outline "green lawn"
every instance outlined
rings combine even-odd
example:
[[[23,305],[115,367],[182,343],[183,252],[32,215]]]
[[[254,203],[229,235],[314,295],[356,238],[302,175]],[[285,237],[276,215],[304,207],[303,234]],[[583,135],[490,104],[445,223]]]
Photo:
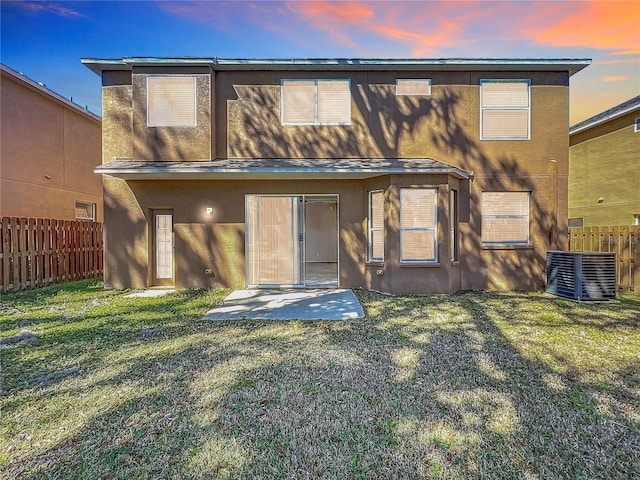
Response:
[[[229,291],[189,290],[157,298],[124,298],[128,292],[105,291],[99,281],[86,281],[0,297],[0,341],[28,329],[36,338],[0,346],[2,381],[0,436],[0,478],[117,479],[156,478],[310,478],[424,478],[611,479],[640,477],[640,298],[626,295],[611,303],[580,304],[535,293],[464,293],[450,296],[396,297],[357,291],[367,316],[364,320],[331,322],[201,321],[199,316]]]

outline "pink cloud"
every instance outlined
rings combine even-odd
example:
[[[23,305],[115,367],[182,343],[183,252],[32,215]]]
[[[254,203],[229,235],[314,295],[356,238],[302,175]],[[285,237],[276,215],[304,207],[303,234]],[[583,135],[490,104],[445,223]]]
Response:
[[[44,2],[18,2],[13,5],[37,13],[46,12],[55,14],[64,17],[85,17],[87,16],[75,10],[54,3]]]
[[[640,53],[640,8],[632,8],[635,2],[604,1],[540,1],[536,2],[478,1],[381,2],[313,0],[309,1],[199,2],[158,2],[159,7],[170,13],[222,29],[233,28],[234,22],[240,19],[260,29],[266,30],[296,42],[308,42],[312,45],[325,43],[355,51],[359,55],[371,55],[371,49],[379,46],[381,41],[389,44],[389,49],[404,57],[408,51],[412,56],[445,55],[445,49],[467,49],[470,55],[498,56],[519,46],[546,46],[562,48],[588,48],[610,51],[616,55],[634,55]]]
[[[640,48],[632,48],[634,49],[629,49],[615,52],[611,52],[611,55],[621,56],[626,55],[640,55]]]
[[[593,63],[594,65],[598,64],[602,65],[607,64],[633,64],[637,63],[640,64],[640,57],[635,57],[637,58],[621,59],[606,60],[600,61],[594,61]]]
[[[602,83],[603,82],[616,82],[630,80],[630,77],[622,75],[608,75],[610,76],[605,76],[601,78]]]
[[[554,4],[553,2],[536,2],[536,16],[540,21],[532,22],[532,18],[523,17],[519,25],[525,29],[523,31],[534,43],[559,47],[586,47],[604,50],[623,50],[617,54],[628,54],[627,52],[638,52],[640,43],[640,9],[637,2],[613,1],[591,1],[587,2],[575,2]],[[565,7],[570,4],[570,8]]]

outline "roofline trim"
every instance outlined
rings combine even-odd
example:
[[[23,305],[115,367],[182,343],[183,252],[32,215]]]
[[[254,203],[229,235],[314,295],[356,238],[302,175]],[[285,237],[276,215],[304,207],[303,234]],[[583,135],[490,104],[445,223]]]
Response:
[[[571,76],[591,64],[591,59],[494,58],[332,58],[292,58],[270,59],[223,59],[215,57],[124,57],[120,59],[102,59],[82,58],[81,62],[97,74],[104,70],[131,70],[133,66],[210,66],[215,70],[280,70],[289,69],[310,70],[331,68],[341,70],[419,70],[423,69],[456,71],[463,70],[472,70],[479,71],[497,66],[508,67],[505,71],[529,70],[534,66],[539,67],[535,70],[553,70],[562,67],[561,71],[567,71]]]

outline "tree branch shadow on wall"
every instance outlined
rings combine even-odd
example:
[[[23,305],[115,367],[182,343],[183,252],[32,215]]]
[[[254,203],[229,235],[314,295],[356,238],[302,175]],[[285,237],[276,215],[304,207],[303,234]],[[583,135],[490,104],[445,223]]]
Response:
[[[311,160],[319,158],[351,159],[368,158],[405,158],[414,152],[474,173],[475,181],[469,183],[469,190],[460,192],[461,269],[469,274],[461,282],[462,288],[539,288],[544,285],[544,259],[546,250],[560,238],[554,211],[549,214],[549,198],[557,193],[551,184],[554,179],[546,165],[534,172],[523,168],[523,159],[513,154],[490,155],[478,139],[478,134],[470,131],[469,100],[453,88],[440,87],[433,96],[425,97],[396,96],[392,86],[372,85],[367,88],[356,84],[352,90],[355,108],[350,126],[281,126],[279,87],[272,85],[245,85],[235,85],[236,97],[226,99],[228,114],[226,128],[227,152],[230,157],[256,159],[301,158]],[[488,250],[482,245],[480,205],[482,190],[497,191],[532,191],[530,211],[531,236],[537,239],[531,248],[519,250]],[[356,239],[355,248],[362,249],[367,239],[364,230],[348,234]],[[365,225],[366,193],[363,189],[360,225]],[[242,235],[238,235],[236,253],[244,255]],[[360,264],[362,255],[352,255],[352,260]],[[446,212],[440,225],[446,225],[449,220]],[[176,151],[177,158],[182,158],[184,152]],[[441,248],[442,255],[446,255],[448,248]]]
[[[351,126],[318,127],[308,126],[282,127],[279,116],[280,101],[277,88],[246,85],[237,88],[239,95],[230,108],[238,114],[229,121],[229,153],[231,157],[250,158],[392,158],[405,157],[421,145],[429,145],[429,151],[421,151],[423,155],[476,174],[468,192],[461,192],[460,201],[461,242],[463,255],[461,261],[469,275],[462,282],[463,287],[508,289],[513,287],[540,288],[544,285],[545,255],[549,247],[556,244],[562,233],[557,231],[557,219],[553,208],[557,192],[549,165],[537,165],[534,172],[523,167],[523,158],[508,153],[497,155],[488,153],[476,132],[470,132],[469,101],[452,88],[442,87],[438,93],[428,97],[400,97],[389,86],[373,85],[367,90],[356,84],[351,91],[358,111],[353,113]],[[530,248],[520,249],[488,250],[481,242],[481,197],[483,191],[530,191],[530,233],[535,240]],[[364,230],[356,236],[361,240],[365,239]],[[448,224],[447,214],[440,224]],[[418,137],[427,135],[429,142]],[[507,149],[510,142],[502,142]],[[449,250],[442,248],[443,256]]]

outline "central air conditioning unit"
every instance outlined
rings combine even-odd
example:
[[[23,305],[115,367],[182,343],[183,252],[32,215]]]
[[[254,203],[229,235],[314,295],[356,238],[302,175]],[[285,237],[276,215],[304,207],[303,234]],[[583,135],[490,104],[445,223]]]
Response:
[[[616,299],[616,253],[548,251],[546,259],[546,269],[547,285],[546,292],[556,295],[581,301],[600,301]]]

